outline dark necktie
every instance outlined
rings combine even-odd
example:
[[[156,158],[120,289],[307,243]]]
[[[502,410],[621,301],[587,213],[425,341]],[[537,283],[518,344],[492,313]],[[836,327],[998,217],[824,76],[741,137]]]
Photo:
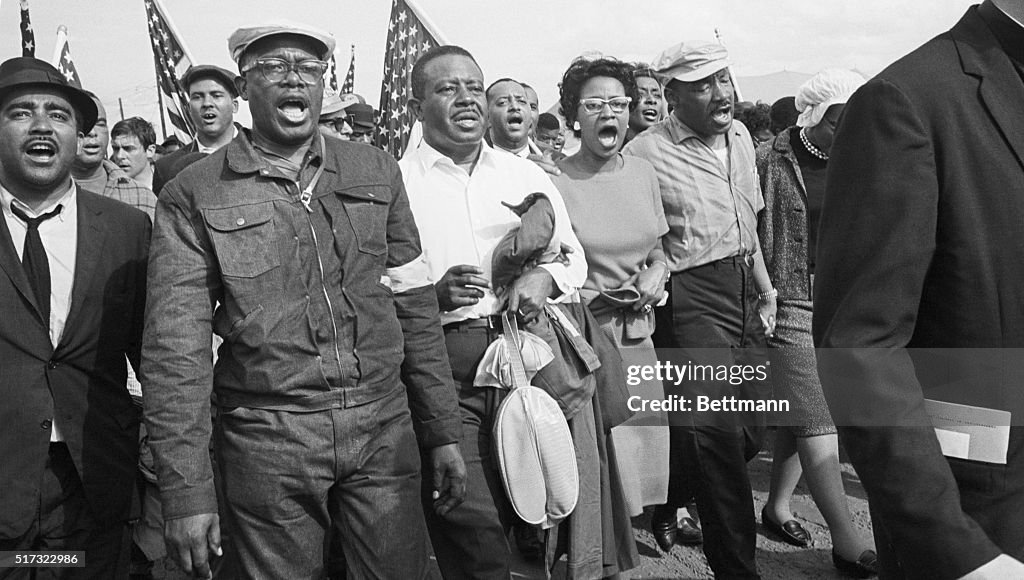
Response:
[[[12,204],[11,209],[13,214],[26,223],[27,230],[22,257],[22,263],[45,323],[49,327],[50,307],[51,281],[47,256],[38,231],[39,224],[59,214],[62,210],[63,205],[57,205],[55,209],[50,212],[35,218],[30,218],[21,210]]]

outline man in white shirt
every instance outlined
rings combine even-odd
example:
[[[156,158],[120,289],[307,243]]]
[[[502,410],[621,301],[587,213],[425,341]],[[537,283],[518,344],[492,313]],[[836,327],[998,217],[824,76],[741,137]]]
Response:
[[[484,143],[486,104],[483,74],[470,53],[457,46],[441,46],[424,53],[413,69],[411,107],[423,126],[423,140],[416,149],[408,151],[400,163],[412,211],[419,228],[423,251],[437,292],[453,376],[458,386],[463,428],[460,449],[466,462],[468,486],[465,503],[442,516],[425,509],[436,558],[445,578],[509,578],[509,548],[506,537],[513,515],[491,456],[490,435],[494,413],[505,392],[493,387],[473,387],[476,367],[487,345],[499,335],[501,325],[496,316],[506,309],[491,284],[491,262],[496,244],[520,219],[501,203],[518,204],[530,193],[543,192],[551,201],[555,215],[555,236],[571,250],[564,263],[543,264],[522,274],[507,291],[509,309],[524,319],[535,319],[549,300],[571,296],[587,277],[584,253],[571,227],[563,200],[544,172],[531,162],[492,149]]]
[[[495,148],[507,151],[524,158],[530,154],[529,140],[533,125],[526,91],[520,83],[510,78],[503,78],[491,84],[486,91],[488,118],[487,142]]]
[[[97,119],[97,106],[87,94],[71,86],[51,64],[33,58],[13,58],[0,65],[0,285],[0,424],[4,425],[0,447],[0,550],[85,551],[76,568],[54,568],[48,577],[112,578],[126,576],[123,536],[133,494],[140,412],[125,389],[127,359],[138,365],[142,328],[150,221],[143,212],[98,194],[79,189],[70,175],[78,147]],[[29,578],[30,570],[22,568],[2,577]]]

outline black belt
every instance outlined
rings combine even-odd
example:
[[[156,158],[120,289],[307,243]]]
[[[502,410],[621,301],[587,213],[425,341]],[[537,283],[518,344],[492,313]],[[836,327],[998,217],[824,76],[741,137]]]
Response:
[[[743,265],[749,268],[752,268],[754,264],[753,254],[749,254],[736,255],[718,260],[717,262],[738,265]]]
[[[753,254],[744,254],[742,255],[736,255],[711,261],[703,264],[682,270],[672,272],[673,275],[683,274],[692,270],[705,267],[712,266],[716,264],[732,265],[737,266],[744,266],[748,268],[753,268],[754,263]]]
[[[483,317],[463,320],[443,325],[444,332],[447,332],[476,329],[487,329],[487,330],[500,333],[503,329],[502,322],[502,315],[489,315]]]

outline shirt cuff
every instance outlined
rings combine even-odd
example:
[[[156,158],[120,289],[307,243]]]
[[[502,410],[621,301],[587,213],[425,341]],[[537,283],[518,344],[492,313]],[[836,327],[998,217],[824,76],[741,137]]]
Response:
[[[548,263],[537,266],[544,269],[551,275],[559,294],[557,297],[548,299],[552,303],[560,303],[569,300],[576,292],[579,289],[568,282],[568,275],[565,266],[561,264]]]
[[[214,486],[212,480],[209,484],[185,489],[167,490],[161,490],[160,494],[162,505],[163,516],[165,520],[177,519],[200,514],[211,513],[218,513],[218,505]]]

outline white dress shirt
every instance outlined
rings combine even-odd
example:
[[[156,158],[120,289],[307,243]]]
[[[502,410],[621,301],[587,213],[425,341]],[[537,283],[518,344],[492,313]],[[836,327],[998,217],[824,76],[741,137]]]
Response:
[[[486,279],[491,280],[493,250],[507,232],[521,223],[519,217],[501,203],[518,204],[530,193],[542,192],[550,199],[555,215],[555,238],[574,250],[568,257],[568,266],[558,262],[540,265],[550,273],[561,294],[560,300],[573,298],[586,279],[587,267],[583,249],[572,229],[563,199],[546,174],[532,162],[508,153],[496,151],[485,144],[471,175],[423,140],[416,149],[409,150],[399,163],[401,168],[412,211],[419,229],[423,250],[433,281],[439,281],[451,266],[466,264],[478,266]],[[441,323],[445,324],[499,313],[500,304],[492,289],[485,289],[483,298],[476,304],[441,313]]]
[[[35,211],[17,199],[8,191],[0,185],[0,201],[6,223],[19,258],[22,258],[28,226],[10,210],[13,203],[29,217],[37,217],[53,210],[58,204],[63,206],[62,211],[56,216],[40,223],[38,227],[39,234],[47,256],[51,281],[49,332],[51,344],[56,348],[60,340],[69,313],[75,269],[77,246],[77,189],[73,180],[70,188],[60,199]],[[51,429],[51,441],[62,441],[55,417]]]

